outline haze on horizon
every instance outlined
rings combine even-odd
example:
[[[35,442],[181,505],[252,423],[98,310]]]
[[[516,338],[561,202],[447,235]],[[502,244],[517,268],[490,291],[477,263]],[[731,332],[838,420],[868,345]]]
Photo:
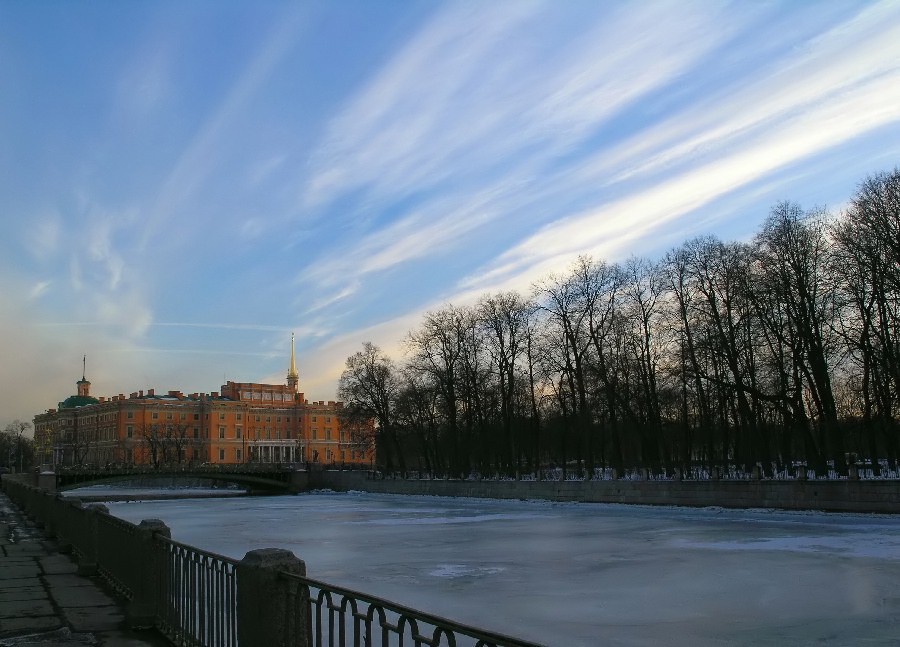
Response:
[[[749,237],[779,200],[839,210],[865,176],[900,164],[900,2],[747,3],[667,2],[360,2],[206,2],[0,3],[0,187],[3,233],[0,242],[0,428],[15,417],[26,421],[74,392],[84,354],[94,395],[147,390],[215,391],[224,380],[284,382],[291,332],[295,332],[302,389],[310,399],[332,399],[346,357],[370,340],[399,357],[403,339],[427,310],[502,289],[522,290],[551,271],[565,270],[581,253],[616,261],[634,255],[655,258],[692,236],[709,233],[730,240]]]

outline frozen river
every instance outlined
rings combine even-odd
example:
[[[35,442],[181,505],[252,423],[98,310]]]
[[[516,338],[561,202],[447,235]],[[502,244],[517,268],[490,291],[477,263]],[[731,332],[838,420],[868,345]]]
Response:
[[[555,646],[647,645],[900,645],[900,517],[890,516],[523,502],[363,494],[315,493],[289,497],[155,501],[110,504],[111,513],[131,521],[161,517],[177,540],[238,559],[253,548],[285,547],[306,561],[309,576],[352,588],[456,620]]]

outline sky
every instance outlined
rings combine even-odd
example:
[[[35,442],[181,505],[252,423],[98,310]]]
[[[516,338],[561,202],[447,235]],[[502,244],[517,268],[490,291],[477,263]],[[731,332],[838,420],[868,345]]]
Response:
[[[215,392],[225,380],[284,383],[294,332],[301,389],[309,400],[332,400],[346,358],[371,340],[402,361],[404,339],[427,311],[505,289],[523,292],[552,272],[565,272],[580,253],[615,262],[635,255],[654,259],[698,234],[738,240],[753,236],[773,205],[784,200],[839,211],[867,175],[895,168],[900,160],[900,2],[548,1],[179,1],[87,2],[0,0],[0,428],[14,418],[29,420],[75,392],[84,360],[95,397],[149,389]]]

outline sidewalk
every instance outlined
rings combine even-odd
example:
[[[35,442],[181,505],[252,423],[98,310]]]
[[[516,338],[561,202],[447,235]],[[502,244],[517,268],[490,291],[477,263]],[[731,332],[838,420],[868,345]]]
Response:
[[[5,495],[0,490],[0,647],[42,645],[131,647],[146,646],[162,647],[171,644],[154,631],[135,632],[126,628],[121,599],[115,597],[101,578],[80,576],[76,572],[76,564],[67,556],[59,553],[54,542],[46,538]]]

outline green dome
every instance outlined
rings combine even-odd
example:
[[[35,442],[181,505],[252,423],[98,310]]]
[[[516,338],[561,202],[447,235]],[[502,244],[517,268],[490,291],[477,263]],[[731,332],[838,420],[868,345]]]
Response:
[[[97,403],[100,401],[94,397],[88,396],[72,395],[62,402],[59,403],[59,409],[75,408]]]

